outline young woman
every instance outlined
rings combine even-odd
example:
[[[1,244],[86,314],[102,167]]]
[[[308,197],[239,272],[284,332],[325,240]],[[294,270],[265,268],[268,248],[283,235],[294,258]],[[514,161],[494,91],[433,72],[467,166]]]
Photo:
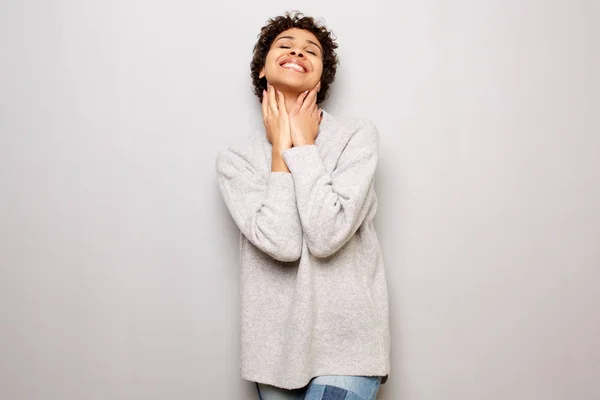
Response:
[[[244,379],[256,382],[260,399],[329,399],[366,400],[375,399],[380,385],[388,376],[390,340],[386,278],[379,245],[373,222],[377,206],[374,179],[378,156],[378,135],[375,126],[368,121],[335,117],[319,108],[318,104],[326,98],[329,85],[333,82],[338,62],[333,34],[310,18],[297,12],[270,19],[262,29],[254,49],[251,71],[256,94],[261,101],[265,129],[241,144],[220,153],[217,160],[219,186],[228,209],[240,230],[241,292],[241,372]]]

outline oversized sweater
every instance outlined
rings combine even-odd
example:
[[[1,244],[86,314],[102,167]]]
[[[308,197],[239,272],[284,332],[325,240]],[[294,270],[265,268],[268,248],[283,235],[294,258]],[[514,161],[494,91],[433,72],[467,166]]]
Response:
[[[283,157],[291,173],[271,172],[272,148],[264,132],[258,132],[248,140],[219,153],[217,160],[218,183],[224,200],[230,213],[240,230],[241,296],[241,374],[244,379],[288,389],[304,387],[315,375],[340,375],[387,376],[389,372],[389,354],[390,340],[387,283],[381,252],[373,222],[377,207],[374,179],[378,158],[378,135],[376,127],[368,121],[336,117],[324,111],[315,144],[295,147],[284,151]]]

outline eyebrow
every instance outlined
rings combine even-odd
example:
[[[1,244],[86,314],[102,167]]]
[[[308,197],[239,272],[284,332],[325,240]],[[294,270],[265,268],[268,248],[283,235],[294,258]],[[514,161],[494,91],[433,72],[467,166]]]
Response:
[[[321,47],[315,42],[309,39],[308,39],[305,41],[316,46],[321,52],[321,53],[323,52]],[[281,36],[283,37],[279,37],[276,41],[278,41],[282,39],[288,39],[295,40],[296,38],[292,36]]]

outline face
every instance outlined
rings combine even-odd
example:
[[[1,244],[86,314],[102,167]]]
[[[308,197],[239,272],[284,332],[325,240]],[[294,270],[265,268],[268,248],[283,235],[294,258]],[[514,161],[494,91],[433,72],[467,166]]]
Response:
[[[321,79],[323,68],[323,61],[322,47],[315,35],[308,31],[297,28],[292,28],[281,33],[275,38],[267,55],[264,66],[259,75],[261,78],[266,77],[267,81],[281,90],[298,94],[306,90],[312,89]]]

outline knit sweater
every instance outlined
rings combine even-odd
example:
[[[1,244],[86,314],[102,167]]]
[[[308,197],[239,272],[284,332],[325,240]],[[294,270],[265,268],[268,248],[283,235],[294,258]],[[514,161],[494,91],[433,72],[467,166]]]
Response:
[[[376,127],[368,121],[336,117],[324,111],[315,144],[295,147],[284,151],[283,157],[291,173],[271,172],[272,148],[264,132],[259,132],[244,142],[219,153],[217,160],[218,183],[224,200],[230,213],[240,230],[241,294],[241,374],[244,379],[288,389],[304,387],[316,375],[340,375],[387,376],[389,372],[389,353],[390,341],[387,284],[380,248],[373,222],[377,207],[374,178],[378,157],[378,135]]]

